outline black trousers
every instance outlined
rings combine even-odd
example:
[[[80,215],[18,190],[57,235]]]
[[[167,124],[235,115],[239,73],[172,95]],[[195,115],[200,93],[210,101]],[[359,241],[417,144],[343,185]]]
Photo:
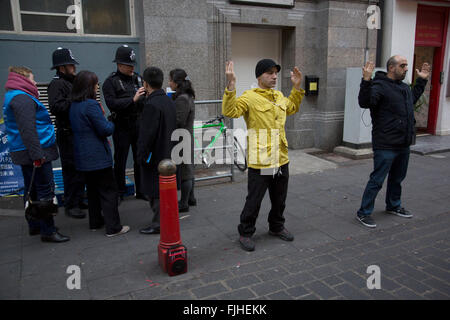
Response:
[[[32,200],[48,200],[53,199],[55,187],[54,182],[52,166],[52,162],[46,162],[40,167],[35,169],[35,174],[30,196]],[[30,230],[35,229],[40,230],[41,235],[50,235],[56,231],[56,229],[53,217],[48,217],[50,218],[40,220],[30,219],[26,217]],[[30,187],[33,169],[33,165],[21,165],[24,181],[24,205],[27,198],[27,193]]]
[[[194,191],[195,179],[188,179],[190,180],[186,180],[182,181],[181,186],[181,198],[179,202],[182,207],[187,207],[190,200],[191,201],[195,201]]]
[[[73,147],[72,134],[60,128],[57,132],[57,142],[61,159],[62,173],[64,185],[64,206],[68,209],[76,207],[79,207],[83,200],[85,188],[85,181],[84,174],[76,170],[73,151]]]
[[[117,188],[112,167],[94,171],[85,172],[85,176],[87,184],[89,221],[89,227],[95,229],[105,223],[105,229],[107,234],[111,234],[119,232],[122,228],[122,227],[118,210],[118,195]]]
[[[153,212],[153,215],[151,225],[154,228],[159,228],[160,226],[160,199],[158,198],[151,198],[149,196],[149,200],[150,199],[149,204]]]
[[[252,236],[256,230],[255,225],[260,209],[261,203],[268,188],[271,202],[271,209],[268,216],[269,230],[273,232],[279,232],[283,230],[285,220],[283,214],[284,213],[288,187],[289,173],[288,164],[284,164],[276,175],[272,175],[273,169],[268,169],[264,170],[248,168],[248,193],[244,207],[240,217],[240,223],[238,229],[240,235],[248,237]]]
[[[125,174],[127,160],[130,147],[130,145],[132,149],[134,168],[135,190],[136,194],[141,194],[140,167],[136,159],[137,153],[138,127],[136,125],[131,129],[119,127],[113,132],[114,154],[114,172],[117,182],[119,195],[124,195],[126,191]]]

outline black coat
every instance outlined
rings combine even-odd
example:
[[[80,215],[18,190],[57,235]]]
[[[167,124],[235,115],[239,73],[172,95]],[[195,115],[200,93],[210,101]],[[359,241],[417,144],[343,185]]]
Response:
[[[161,160],[166,159],[171,159],[171,152],[174,144],[171,140],[172,133],[176,128],[176,109],[173,100],[167,96],[164,90],[160,89],[151,93],[145,101],[139,127],[139,134],[137,146],[137,160],[141,167],[141,177],[143,192],[151,198],[159,198],[159,173],[157,167]],[[151,151],[152,155],[149,163],[146,162]]]
[[[195,105],[192,97],[187,94],[182,94],[175,98],[177,122],[177,128],[184,129],[188,131],[190,135],[190,148],[191,152],[190,157],[190,161],[187,163],[183,163],[179,165],[179,173],[181,181],[189,180],[194,178],[194,146],[193,127],[195,115]],[[183,152],[180,152],[180,156],[184,156]],[[183,140],[182,138],[180,142]]]
[[[136,73],[132,76],[128,76],[116,71],[111,74],[105,81],[102,87],[103,94],[105,102],[113,117],[113,121],[116,127],[116,130],[128,130],[132,128],[137,124],[142,108],[144,98],[139,99],[137,103],[134,103],[133,99],[137,91],[143,85],[141,77]]]
[[[66,130],[70,130],[69,110],[70,108],[71,102],[70,98],[74,76],[63,74],[58,71],[56,75],[50,83],[48,87],[48,100],[50,112],[55,116],[56,120],[56,125],[57,129]]]
[[[372,120],[372,146],[374,150],[379,149],[397,149],[406,148],[411,145],[415,131],[414,105],[423,93],[427,80],[418,77],[415,85],[412,90],[408,85],[401,81],[396,81],[388,78],[385,72],[377,71],[373,80],[369,81],[362,80],[358,99],[360,107],[365,108],[369,108]]]

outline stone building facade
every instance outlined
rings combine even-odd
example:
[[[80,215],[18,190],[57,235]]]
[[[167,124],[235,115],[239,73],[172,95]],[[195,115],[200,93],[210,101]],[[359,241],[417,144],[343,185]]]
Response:
[[[279,89],[288,95],[291,88],[289,70],[298,65],[304,76],[313,75],[319,78],[319,95],[305,97],[300,112],[287,120],[286,129],[290,148],[316,148],[330,150],[341,143],[343,128],[346,67],[362,67],[367,50],[374,57],[377,45],[377,30],[367,30],[367,0],[212,0],[116,0],[112,3],[118,8],[112,8],[105,2],[84,2],[80,0],[70,0],[58,1],[58,8],[51,7],[54,2],[43,0],[20,0],[1,2],[2,20],[0,27],[0,83],[6,82],[7,68],[11,65],[25,65],[32,68],[38,82],[49,83],[54,73],[51,69],[51,53],[58,47],[69,47],[80,64],[77,69],[96,71],[101,83],[116,67],[112,61],[117,47],[124,43],[134,48],[138,58],[137,71],[142,73],[146,66],[154,65],[162,68],[167,77],[169,71],[176,67],[184,68],[192,79],[197,93],[197,100],[221,99],[225,85],[225,60],[238,60],[251,77],[258,58],[257,54],[247,57],[237,56],[246,45],[263,55],[266,49],[274,49],[277,53],[276,58],[283,68],[279,76]],[[82,30],[66,30],[65,8],[60,6],[64,4],[79,4],[82,9]],[[195,120],[208,119],[220,113],[220,104],[198,105]],[[234,43],[238,30],[243,30],[252,37],[262,33],[261,38],[246,42],[244,36],[238,44]],[[119,16],[123,30],[116,31],[103,27],[114,21],[118,21]],[[270,42],[263,33],[267,31],[274,35]],[[0,100],[3,100],[4,91],[3,84],[0,89]],[[248,79],[247,89],[255,79]],[[240,76],[238,83],[245,87]],[[289,4],[281,7],[276,3]],[[379,2],[371,0],[371,4]]]
[[[315,148],[331,150],[342,141],[345,89],[346,67],[362,67],[367,47],[371,57],[375,58],[377,42],[377,31],[367,29],[367,15],[368,1],[296,0],[293,7],[280,7],[261,4],[248,5],[226,0],[155,0],[143,2],[143,35],[140,41],[144,43],[145,65],[159,65],[165,73],[176,66],[185,68],[196,86],[198,100],[213,99],[221,99],[225,85],[224,67],[226,60],[234,59],[232,41],[234,27],[242,27],[258,29],[270,28],[279,30],[280,38],[280,63],[283,69],[279,77],[281,88],[284,94],[289,94],[291,87],[289,70],[298,65],[304,76],[314,75],[319,77],[319,95],[305,97],[300,112],[294,116],[288,118],[286,128],[290,149]],[[196,119],[207,119],[221,111],[218,105],[197,108]],[[257,60],[253,61],[253,69]]]

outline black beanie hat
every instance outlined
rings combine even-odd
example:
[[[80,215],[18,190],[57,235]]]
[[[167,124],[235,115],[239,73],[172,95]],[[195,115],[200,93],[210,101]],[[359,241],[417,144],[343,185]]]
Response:
[[[255,73],[256,79],[271,68],[274,67],[276,67],[278,72],[280,71],[281,67],[280,65],[276,64],[276,62],[271,59],[261,59],[257,64],[255,69]]]

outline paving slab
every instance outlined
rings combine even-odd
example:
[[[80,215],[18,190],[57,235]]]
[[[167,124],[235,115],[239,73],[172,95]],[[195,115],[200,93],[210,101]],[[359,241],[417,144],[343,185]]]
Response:
[[[188,249],[188,273],[170,278],[158,265],[157,248],[160,236],[139,234],[138,230],[150,223],[151,213],[147,202],[129,197],[119,207],[122,222],[131,226],[131,232],[114,238],[106,238],[103,230],[89,231],[87,219],[76,220],[60,214],[54,219],[61,232],[71,237],[71,241],[59,244],[42,243],[39,236],[29,237],[20,200],[0,199],[0,267],[0,299],[47,299],[168,300],[216,300],[364,299],[450,299],[450,209],[448,197],[450,190],[450,152],[440,154],[436,157],[412,154],[407,178],[403,184],[403,202],[415,216],[410,220],[386,214],[384,210],[385,185],[380,192],[373,216],[379,226],[371,231],[358,223],[354,217],[364,188],[373,165],[370,159],[342,161],[329,155],[323,158],[290,150],[291,162],[290,182],[285,213],[287,227],[295,236],[294,242],[285,242],[268,234],[267,215],[271,205],[267,195],[263,201],[254,237],[256,248],[255,252],[245,252],[239,246],[237,228],[247,189],[245,173],[237,172],[235,183],[228,180],[196,184],[197,206],[180,215],[181,239]],[[366,288],[367,267],[372,264],[379,265],[381,272],[381,290]],[[79,266],[81,271],[81,290],[68,290],[66,283],[68,277],[67,268],[72,265]]]

